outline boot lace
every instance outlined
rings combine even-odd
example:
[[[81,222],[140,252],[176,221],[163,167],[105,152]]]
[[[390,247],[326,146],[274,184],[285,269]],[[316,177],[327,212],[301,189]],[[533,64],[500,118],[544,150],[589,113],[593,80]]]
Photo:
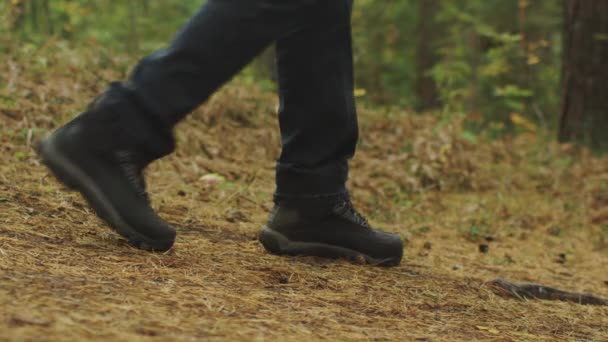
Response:
[[[116,152],[116,157],[128,180],[131,184],[136,192],[138,196],[149,202],[149,197],[147,193],[146,188],[145,180],[143,176],[143,168],[136,163],[135,158],[132,152],[125,150],[120,151]]]
[[[345,200],[341,202],[336,206],[336,212],[343,217],[350,221],[365,227],[370,227],[368,220],[360,213],[356,210],[350,200]]]

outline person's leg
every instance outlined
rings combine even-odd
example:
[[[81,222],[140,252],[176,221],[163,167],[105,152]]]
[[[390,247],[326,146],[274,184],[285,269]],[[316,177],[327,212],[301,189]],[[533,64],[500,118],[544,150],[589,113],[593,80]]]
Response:
[[[345,185],[348,173],[348,161],[354,154],[358,136],[357,118],[353,93],[353,67],[350,19],[353,0],[332,0],[317,4],[318,17],[316,21],[278,40],[277,47],[280,105],[279,115],[283,150],[277,164],[277,189],[275,195],[275,207],[268,222],[260,234],[260,241],[268,251],[278,254],[305,255],[328,257],[344,257],[384,265],[395,265],[400,262],[403,252],[403,244],[399,236],[373,229],[363,217],[352,206]]]
[[[133,121],[137,119],[148,126],[164,132],[165,137],[173,126],[204,101],[272,42],[298,28],[315,20],[314,5],[321,0],[208,0],[205,4],[176,35],[168,48],[156,52],[142,59],[135,68],[127,81],[113,83],[110,87],[95,103],[95,107],[99,112],[120,113]],[[149,147],[155,152],[166,154],[172,148],[160,148],[158,140],[147,136],[140,137],[131,130],[131,125],[125,125],[125,132],[145,144],[157,144]],[[160,132],[154,131],[155,136]]]
[[[174,145],[172,130],[174,125],[209,96],[271,42],[315,19],[314,5],[324,0],[208,0],[202,8],[177,35],[168,48],[144,58],[137,66],[128,81],[114,83],[81,114],[40,142],[39,152],[44,162],[63,183],[79,191],[101,218],[138,248],[156,250],[166,250],[172,246],[176,232],[154,212],[146,195],[142,172],[149,163],[173,151]]]
[[[319,17],[316,21],[293,33],[278,40],[276,47],[278,69],[280,105],[279,114],[282,142],[282,151],[277,166],[277,183],[276,200],[283,200],[312,197],[334,196],[346,193],[345,183],[347,178],[348,168],[347,162],[354,154],[358,136],[357,119],[353,94],[353,70],[350,19],[352,0],[333,0],[318,4]]]

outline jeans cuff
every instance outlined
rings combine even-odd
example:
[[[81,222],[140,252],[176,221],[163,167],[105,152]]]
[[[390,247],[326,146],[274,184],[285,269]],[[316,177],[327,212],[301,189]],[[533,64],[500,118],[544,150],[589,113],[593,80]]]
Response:
[[[345,161],[313,168],[308,168],[296,167],[292,165],[279,163],[277,165],[276,182],[277,188],[274,197],[275,203],[311,201],[331,201],[338,198],[343,198],[348,196],[348,192],[346,188],[346,183],[348,175],[348,163]]]

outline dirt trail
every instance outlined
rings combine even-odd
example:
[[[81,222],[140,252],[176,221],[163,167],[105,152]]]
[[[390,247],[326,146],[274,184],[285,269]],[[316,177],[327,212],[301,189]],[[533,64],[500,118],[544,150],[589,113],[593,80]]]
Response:
[[[608,206],[608,160],[593,158],[571,147],[549,145],[525,136],[512,140],[474,143],[460,137],[458,123],[442,124],[435,118],[362,109],[362,146],[353,163],[351,186],[356,202],[375,224],[401,234],[408,241],[405,261],[399,267],[386,269],[354,265],[341,261],[278,257],[266,254],[254,238],[271,204],[273,185],[273,160],[279,150],[272,96],[239,86],[228,88],[179,127],[177,154],[151,166],[148,175],[154,206],[179,229],[175,248],[166,254],[151,254],[131,248],[96,219],[78,195],[64,191],[39,164],[28,145],[48,129],[67,118],[65,113],[84,104],[83,100],[63,101],[60,87],[28,85],[21,85],[36,96],[23,108],[4,103],[0,110],[19,109],[0,116],[3,132],[0,171],[0,340],[159,340],[417,340],[421,341],[488,340],[602,341],[608,339],[608,308],[558,302],[520,301],[501,298],[482,286],[483,282],[497,277],[538,283],[608,297],[607,219],[599,214]],[[227,181],[210,185],[199,179],[209,173],[221,174]],[[75,83],[84,90],[88,78]],[[480,244],[488,245],[488,253],[480,253]]]

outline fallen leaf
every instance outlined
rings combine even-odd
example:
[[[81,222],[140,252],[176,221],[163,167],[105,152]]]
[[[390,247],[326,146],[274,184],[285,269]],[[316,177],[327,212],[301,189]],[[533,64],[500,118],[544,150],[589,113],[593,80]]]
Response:
[[[361,97],[366,95],[366,90],[361,88],[358,88],[354,90],[354,96],[357,97]]]
[[[476,326],[476,328],[480,330],[487,331],[493,334],[498,334],[501,332],[498,330],[493,328],[482,326]]]
[[[211,185],[221,183],[225,181],[225,178],[219,174],[211,173],[212,174],[207,174],[201,177],[199,180],[204,183],[207,184]]]

